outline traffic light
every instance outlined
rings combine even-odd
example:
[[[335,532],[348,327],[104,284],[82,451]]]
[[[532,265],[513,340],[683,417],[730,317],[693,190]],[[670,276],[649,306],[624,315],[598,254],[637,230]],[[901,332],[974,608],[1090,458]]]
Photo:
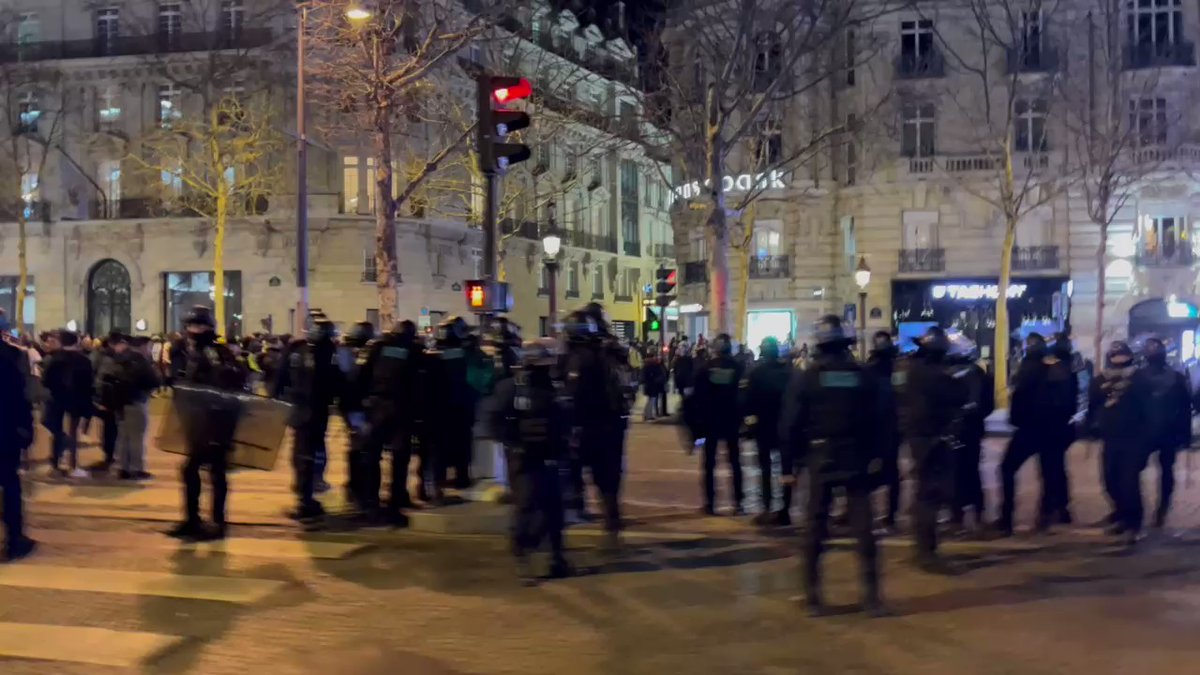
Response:
[[[664,267],[660,267],[656,272],[656,282],[657,304],[661,307],[668,307],[675,299],[675,291],[677,283],[677,270]]]
[[[466,280],[464,290],[468,310],[474,313],[486,314],[510,311],[512,303],[507,283],[482,280]]]
[[[643,336],[647,339],[652,333],[660,331],[661,327],[660,320],[653,307],[645,307],[645,318],[643,324]]]
[[[508,104],[531,97],[533,88],[527,79],[509,76],[485,75],[478,76],[477,83],[478,123],[477,132],[477,147],[481,172],[487,173],[503,173],[509,166],[527,160],[532,154],[525,144],[504,142],[505,137],[512,132],[527,128],[530,124],[530,116],[525,112],[505,109]]]

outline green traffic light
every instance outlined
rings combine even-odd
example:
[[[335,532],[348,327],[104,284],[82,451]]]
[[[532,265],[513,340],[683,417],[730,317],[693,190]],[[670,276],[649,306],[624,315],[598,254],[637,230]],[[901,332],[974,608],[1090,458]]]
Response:
[[[660,329],[660,325],[658,321],[651,321],[650,324],[650,330],[653,331],[657,331]]]

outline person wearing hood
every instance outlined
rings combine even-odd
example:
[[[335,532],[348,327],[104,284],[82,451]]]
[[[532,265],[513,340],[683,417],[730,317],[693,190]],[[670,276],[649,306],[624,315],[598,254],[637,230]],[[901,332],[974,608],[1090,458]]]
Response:
[[[997,529],[1002,536],[1011,536],[1014,529],[1013,515],[1015,508],[1016,475],[1026,460],[1037,455],[1041,466],[1042,492],[1036,525],[1037,531],[1046,531],[1054,522],[1069,524],[1072,520],[1069,508],[1069,488],[1065,463],[1067,450],[1074,439],[1073,421],[1078,409],[1078,376],[1072,368],[1072,351],[1069,339],[1064,333],[1056,336],[1053,348],[1049,348],[1041,335],[1032,332],[1026,340],[1026,351],[1013,382],[1010,409],[1010,423],[1016,428],[1000,466],[1003,497]]]
[[[1175,482],[1174,471],[1175,459],[1179,449],[1189,447],[1192,439],[1190,398],[1186,378],[1168,365],[1165,345],[1161,339],[1153,337],[1146,339],[1143,350],[1144,363],[1135,376],[1143,384],[1150,401],[1147,414],[1141,428],[1148,442],[1147,452],[1158,456],[1160,482],[1159,497],[1153,523],[1155,528],[1161,528],[1164,524],[1169,511]]]
[[[892,381],[895,372],[897,351],[889,332],[879,331],[873,335],[871,351],[865,367],[873,374],[878,388],[878,410],[880,417],[878,433],[882,463],[881,481],[886,489],[886,510],[883,517],[883,526],[891,531],[896,525],[896,515],[899,509],[901,487],[899,461],[901,439],[897,414],[896,399]]]
[[[1150,400],[1145,387],[1147,381],[1138,377],[1133,353],[1128,344],[1119,340],[1111,345],[1105,357],[1105,369],[1090,383],[1086,427],[1090,435],[1102,441],[1102,471],[1103,485],[1113,509],[1103,522],[1108,534],[1122,536],[1127,544],[1134,544],[1139,537],[1144,517],[1141,490],[1141,473],[1145,466],[1147,457],[1144,427]]]
[[[750,372],[744,395],[745,399],[744,412],[746,416],[754,418],[753,433],[759,459],[762,512],[754,519],[757,525],[790,525],[790,507],[792,502],[793,488],[791,481],[794,471],[792,459],[789,453],[784,452],[779,442],[779,424],[784,397],[791,377],[791,368],[789,362],[781,357],[778,340],[772,336],[764,339],[760,348],[759,359]],[[773,513],[772,453],[779,454],[781,469],[781,483],[780,488],[782,503],[780,510]]]
[[[954,572],[938,553],[937,523],[940,507],[950,501],[952,485],[952,447],[956,444],[955,427],[966,397],[961,383],[951,376],[946,366],[946,357],[951,345],[943,329],[934,325],[919,339],[917,352],[893,380],[899,389],[901,431],[907,441],[912,457],[916,479],[916,493],[914,507],[914,536],[916,547],[915,563],[924,571],[936,574],[948,574]]]

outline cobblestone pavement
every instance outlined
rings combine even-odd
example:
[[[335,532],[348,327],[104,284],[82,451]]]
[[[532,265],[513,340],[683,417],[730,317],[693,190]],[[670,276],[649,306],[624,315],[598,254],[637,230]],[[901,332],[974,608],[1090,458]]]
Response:
[[[945,547],[966,573],[951,578],[923,575],[906,564],[910,551],[904,538],[885,539],[885,593],[898,616],[871,622],[854,613],[857,567],[847,544],[839,544],[826,560],[830,602],[848,611],[821,621],[804,618],[796,605],[795,532],[757,532],[739,518],[698,518],[698,457],[684,455],[672,426],[639,424],[631,427],[626,496],[637,533],[615,559],[602,556],[586,537],[573,539],[573,559],[590,574],[529,588],[518,587],[502,539],[370,531],[308,534],[277,524],[242,525],[225,545],[181,546],[158,533],[178,500],[173,456],[151,452],[156,480],[146,488],[97,488],[95,480],[49,485],[37,479],[31,509],[32,534],[44,543],[34,559],[0,566],[0,673],[11,674],[221,673],[465,675],[499,673],[639,674],[686,673],[1039,674],[1195,673],[1200,649],[1200,564],[1196,490],[1181,486],[1171,528],[1148,539],[1134,554],[1122,552],[1087,527],[1002,541],[951,542]],[[234,479],[233,513],[287,504],[289,480],[281,465],[273,472],[241,472]],[[1082,522],[1103,514],[1093,458],[1082,444],[1071,451],[1076,514]],[[1024,473],[1026,520],[1036,492],[1036,466]],[[152,497],[130,502],[128,495],[149,491]],[[993,442],[987,456],[994,462],[1001,446]],[[65,508],[72,498],[85,502],[73,511]]]

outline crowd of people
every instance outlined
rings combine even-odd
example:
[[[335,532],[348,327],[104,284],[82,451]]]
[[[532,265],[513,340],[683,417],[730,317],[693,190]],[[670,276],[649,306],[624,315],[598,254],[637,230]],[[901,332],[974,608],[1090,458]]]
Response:
[[[911,527],[918,567],[932,573],[954,572],[937,551],[943,513],[954,530],[1012,535],[1017,472],[1028,459],[1038,457],[1042,485],[1036,530],[1072,522],[1066,450],[1083,435],[1103,441],[1104,486],[1114,508],[1104,525],[1126,545],[1135,545],[1144,526],[1140,477],[1149,457],[1158,455],[1162,485],[1152,524],[1162,527],[1170,509],[1175,455],[1191,442],[1191,400],[1186,379],[1167,365],[1163,342],[1150,338],[1138,356],[1126,343],[1114,342],[1080,407],[1078,363],[1067,335],[1028,337],[1011,383],[1010,422],[1015,429],[998,471],[1003,488],[996,519],[989,523],[980,471],[985,422],[994,409],[993,383],[970,342],[932,327],[904,357],[887,331],[873,335],[867,360],[851,353],[854,340],[832,315],[815,326],[813,349],[767,338],[756,357],[725,335],[625,345],[610,333],[603,308],[594,302],[568,316],[560,338],[522,342],[519,327],[499,318],[480,330],[455,316],[425,336],[408,320],[383,333],[362,321],[342,336],[325,315],[313,315],[309,333],[298,338],[255,335],[228,344],[218,339],[212,312],[199,306],[185,319],[184,332],[163,340],[112,334],[100,341],[59,330],[31,344],[0,343],[0,389],[5,417],[0,462],[9,559],[29,554],[34,544],[23,535],[17,465],[33,438],[34,402],[51,437],[50,471],[79,479],[106,470],[125,480],[144,480],[147,403],[161,391],[171,391],[187,445],[183,467],[184,517],[168,534],[192,541],[225,537],[229,458],[240,415],[239,397],[255,394],[285,401],[293,434],[294,520],[320,523],[330,417],[340,414],[351,434],[346,492],[354,517],[370,524],[406,525],[408,510],[453,500],[447,488],[468,489],[477,423],[504,445],[514,513],[513,546],[524,582],[537,581],[529,558],[545,538],[551,548],[550,576],[570,575],[561,537],[565,524],[589,519],[584,477],[596,488],[609,550],[619,546],[625,437],[637,387],[644,389],[646,419],[668,415],[667,394],[672,385],[683,401],[679,413],[694,448],[702,448],[703,513],[717,514],[716,465],[722,446],[730,469],[732,514],[746,512],[740,445],[748,438],[757,446],[761,503],[753,522],[764,527],[789,525],[798,478],[806,475],[803,583],[811,612],[823,613],[819,562],[831,523],[846,525],[858,540],[867,612],[883,614],[875,536],[897,527],[905,476],[912,485]],[[79,462],[80,430],[99,423],[103,457],[86,471]],[[213,491],[211,524],[200,515],[201,472],[207,468]],[[418,480],[415,499],[407,481],[415,455]],[[392,457],[386,495],[383,474],[385,453]],[[882,491],[878,522],[873,500]]]

